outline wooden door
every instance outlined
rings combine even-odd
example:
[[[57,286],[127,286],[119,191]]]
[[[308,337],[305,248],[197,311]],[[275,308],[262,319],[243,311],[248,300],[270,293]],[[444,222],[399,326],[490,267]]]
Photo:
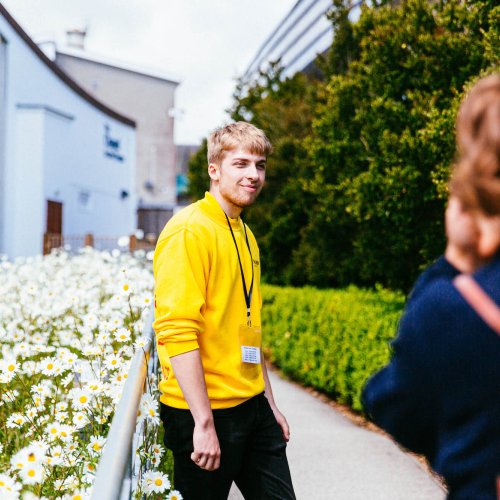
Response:
[[[63,204],[55,201],[47,200],[47,219],[46,232],[50,234],[62,234],[62,214]]]

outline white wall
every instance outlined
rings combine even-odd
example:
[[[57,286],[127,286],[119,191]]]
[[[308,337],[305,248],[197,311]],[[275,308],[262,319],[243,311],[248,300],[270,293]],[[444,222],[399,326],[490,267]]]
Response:
[[[96,236],[112,236],[132,233],[136,228],[135,167],[135,128],[110,116],[90,103],[67,85],[40,59],[4,18],[0,14],[0,34],[6,41],[6,97],[4,107],[0,97],[0,132],[2,110],[5,110],[5,142],[0,158],[4,155],[4,188],[2,193],[0,173],[0,253],[5,253],[10,257],[40,253],[42,249],[42,236],[46,226],[46,205],[48,199],[63,202],[63,234],[78,236],[90,231]],[[123,156],[123,162],[106,156],[105,127],[109,127],[111,136],[120,143],[119,154]],[[87,191],[90,196],[90,206],[86,210],[77,202],[80,191]],[[120,198],[122,189],[130,194],[125,200]],[[1,89],[1,62],[0,58],[0,93]]]
[[[0,250],[3,245],[3,239],[2,222],[4,218],[4,209],[2,201],[5,196],[5,122],[6,100],[6,90],[5,86],[6,78],[6,43],[0,35]]]
[[[16,113],[14,140],[14,146],[17,153],[12,168],[7,168],[6,184],[7,188],[6,197],[6,223],[7,233],[6,246],[9,255],[33,255],[40,252],[40,241],[43,236],[44,223],[43,218],[44,213],[43,184],[43,138],[44,118],[43,113],[19,109]]]

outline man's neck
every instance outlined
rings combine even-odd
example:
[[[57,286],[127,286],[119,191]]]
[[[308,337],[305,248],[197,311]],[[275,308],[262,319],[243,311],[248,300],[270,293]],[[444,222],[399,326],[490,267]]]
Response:
[[[484,262],[471,252],[462,251],[455,246],[448,244],[445,252],[445,256],[448,261],[449,262],[462,273],[471,273],[475,271]]]
[[[227,216],[234,219],[239,217],[242,211],[242,208],[230,203],[221,196],[220,192],[216,189],[211,188],[209,192],[213,195]]]

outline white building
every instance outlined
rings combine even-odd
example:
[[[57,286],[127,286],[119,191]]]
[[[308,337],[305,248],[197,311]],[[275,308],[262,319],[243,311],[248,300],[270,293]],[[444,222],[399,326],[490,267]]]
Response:
[[[90,53],[84,48],[85,30],[69,30],[68,35],[68,45],[65,49],[58,47],[53,54],[55,63],[77,82],[93,97],[133,119],[136,124],[136,186],[138,227],[146,233],[157,235],[171,216],[177,204],[176,153],[174,142],[174,121],[175,91],[179,83],[175,78],[157,71],[105,58],[100,55]]]
[[[114,111],[92,97],[43,54],[0,3],[0,252],[12,257],[39,254],[42,250],[43,233],[50,232],[72,235],[93,234],[97,237],[131,234],[136,229],[135,162],[135,122]]]

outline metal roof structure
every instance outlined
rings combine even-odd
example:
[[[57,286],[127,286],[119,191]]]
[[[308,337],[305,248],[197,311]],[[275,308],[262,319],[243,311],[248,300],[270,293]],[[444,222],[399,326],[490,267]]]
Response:
[[[264,42],[249,65],[242,78],[245,83],[254,79],[260,71],[265,71],[271,62],[280,61],[283,69],[282,77],[291,76],[307,67],[315,59],[317,55],[325,52],[331,46],[334,34],[331,21],[326,17],[332,6],[332,0],[297,0],[290,11]],[[350,17],[354,18],[359,14],[361,2],[353,2],[351,9]]]

